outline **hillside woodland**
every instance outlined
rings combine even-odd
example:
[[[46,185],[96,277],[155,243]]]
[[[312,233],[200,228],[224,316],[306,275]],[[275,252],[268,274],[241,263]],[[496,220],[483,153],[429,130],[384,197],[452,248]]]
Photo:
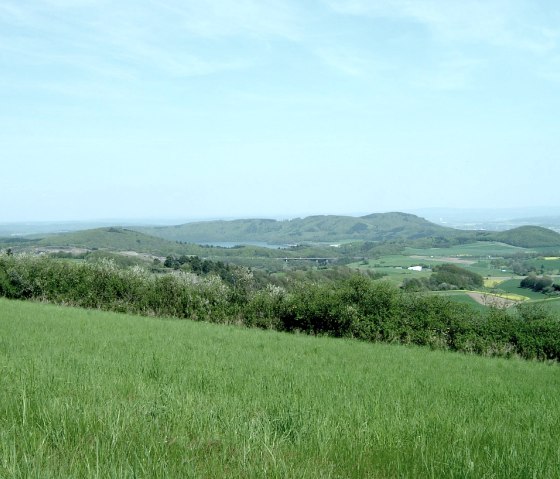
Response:
[[[244,219],[240,220],[196,222],[173,226],[134,228],[138,231],[151,235],[174,241],[197,242],[206,242],[233,241],[256,241],[274,243],[329,242],[353,240],[381,242],[401,240],[411,244],[442,246],[456,244],[463,244],[478,241],[497,241],[521,247],[537,247],[560,246],[560,234],[546,228],[534,226],[524,226],[501,232],[462,230],[437,225],[415,215],[397,212],[392,213],[378,213],[360,217],[340,216],[313,216],[282,221],[267,219]]]

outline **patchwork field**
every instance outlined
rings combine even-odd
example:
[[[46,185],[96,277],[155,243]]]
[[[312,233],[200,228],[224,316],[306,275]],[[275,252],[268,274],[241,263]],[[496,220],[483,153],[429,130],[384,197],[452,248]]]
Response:
[[[486,278],[484,281],[484,286],[488,288],[494,288],[499,287],[500,284],[507,280],[512,279],[509,277],[493,277],[491,278]]]
[[[474,257],[481,257],[509,255],[517,253],[525,253],[536,251],[530,248],[523,248],[498,242],[480,241],[479,242],[442,248],[413,248],[407,247],[404,254],[415,255],[441,256],[445,255],[447,256]]]
[[[398,255],[391,255],[369,260],[367,264],[359,262],[355,262],[348,265],[349,267],[364,270],[370,270],[386,275],[386,278],[396,284],[400,284],[405,278],[412,278],[429,277],[431,273],[431,269],[425,269],[421,272],[408,270],[408,267],[422,265],[426,268],[430,268],[439,264],[452,263],[481,275],[492,282],[504,280],[504,272],[498,269],[492,268],[486,263],[482,263],[475,260],[463,260],[463,262],[453,261],[453,258],[443,256],[430,258],[425,256],[415,255],[410,256]]]
[[[557,297],[553,298],[549,298],[541,300],[533,301],[533,305],[541,306],[548,309],[554,313],[558,314],[558,317],[560,317],[560,297]]]
[[[526,262],[534,267],[539,271],[543,271],[546,274],[556,274],[560,272],[560,258],[556,257],[542,257],[544,258],[533,259]]]
[[[468,304],[471,307],[477,310],[482,311],[488,308],[480,302],[476,300],[465,291],[443,291],[441,292],[435,292],[430,294],[436,294],[444,296],[456,302]]]
[[[545,295],[539,292],[535,292],[530,289],[520,287],[520,279],[514,278],[515,279],[510,279],[499,284],[496,289],[509,293],[513,294],[520,295],[529,299],[534,300],[541,300],[546,299]]]
[[[154,319],[11,301],[0,299],[0,477],[309,477],[555,477],[560,459],[560,406],[558,365],[478,357],[413,348],[278,333],[183,321]]]
[[[429,269],[420,273],[407,270],[409,266],[423,265],[426,269],[439,264],[449,263],[455,264],[481,275],[487,279],[486,286],[492,287],[499,282],[512,277],[513,271],[504,270],[492,265],[492,258],[522,253],[532,253],[534,250],[509,245],[497,242],[477,242],[473,243],[443,248],[405,248],[403,254],[385,255],[370,260],[365,264],[358,262],[352,263],[348,266],[363,269],[371,269],[386,275],[388,279],[399,285],[405,278],[430,276]],[[552,267],[556,267],[556,259],[551,258],[545,262]]]

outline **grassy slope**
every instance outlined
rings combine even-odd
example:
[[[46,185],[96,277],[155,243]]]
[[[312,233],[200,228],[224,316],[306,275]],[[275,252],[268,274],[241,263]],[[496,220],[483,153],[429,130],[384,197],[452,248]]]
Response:
[[[489,308],[484,305],[479,303],[469,296],[467,292],[461,291],[446,291],[442,292],[436,292],[431,294],[436,294],[444,296],[448,298],[453,301],[461,303],[468,304],[472,308],[479,311],[485,311]]]
[[[557,298],[548,298],[543,300],[535,301],[535,304],[543,305],[544,307],[548,309],[554,313],[558,314],[558,317],[560,317],[560,298],[556,297]]]
[[[546,298],[547,296],[539,292],[535,292],[530,289],[526,288],[521,288],[520,283],[522,278],[515,278],[503,282],[497,285],[496,289],[511,293],[520,295],[525,296],[532,300],[541,300]]]
[[[127,229],[112,227],[107,228],[99,228],[48,236],[37,243],[41,246],[72,246],[88,248],[94,248],[118,250],[124,251],[131,250],[139,252],[156,253],[160,253],[170,251],[177,249],[177,244],[161,238],[144,234]]]
[[[0,477],[396,477],[552,477],[557,473],[560,399],[558,365],[481,358],[418,349],[276,333],[184,321],[168,321],[0,300]]]

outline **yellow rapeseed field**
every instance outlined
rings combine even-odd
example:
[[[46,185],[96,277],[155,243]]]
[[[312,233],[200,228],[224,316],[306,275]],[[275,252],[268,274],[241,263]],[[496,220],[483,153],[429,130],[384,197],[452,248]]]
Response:
[[[484,286],[489,288],[493,288],[507,279],[509,278],[485,278],[484,281]]]

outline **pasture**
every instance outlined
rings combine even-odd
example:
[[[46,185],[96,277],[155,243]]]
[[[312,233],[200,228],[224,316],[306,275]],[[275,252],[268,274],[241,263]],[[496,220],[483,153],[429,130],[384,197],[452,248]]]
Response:
[[[548,309],[554,313],[556,313],[560,318],[560,297],[555,297],[553,298],[548,298],[540,300],[533,301],[533,304],[537,305],[541,305],[547,309]]]
[[[522,278],[514,278],[500,283],[496,288],[499,291],[504,291],[504,292],[523,296],[532,300],[542,300],[547,298],[547,296],[540,292],[535,292],[528,288],[521,288],[520,283]]]
[[[469,259],[441,256],[437,257],[433,257],[417,255],[410,256],[398,255],[388,255],[378,258],[370,259],[366,265],[360,262],[355,262],[348,264],[348,267],[363,270],[371,270],[385,275],[385,279],[389,280],[395,284],[400,285],[405,278],[412,278],[429,277],[431,273],[431,269],[425,269],[421,272],[408,270],[407,267],[421,265],[426,268],[447,263],[452,263],[481,275],[490,279],[495,278],[502,278],[505,273],[498,269],[492,267],[486,262],[480,262],[473,258]]]
[[[0,299],[0,477],[236,477],[240,478],[445,477],[555,477],[560,459],[560,405],[558,364],[487,358],[418,348],[296,335],[187,321],[155,319]]]
[[[348,267],[360,270],[372,270],[378,273],[385,274],[384,279],[390,281],[395,284],[400,285],[404,279],[409,278],[429,277],[431,273],[430,269],[419,272],[408,270],[407,267],[423,264],[427,266],[427,262],[417,258],[413,258],[409,256],[397,255],[386,255],[378,258],[368,260],[367,264],[356,262],[348,264]]]
[[[529,259],[526,263],[534,267],[537,271],[541,272],[541,271],[548,275],[560,273],[560,258],[554,257],[542,257],[542,258]]]
[[[485,311],[488,307],[476,301],[465,291],[442,291],[440,292],[432,292],[429,294],[433,294],[443,296],[455,302],[462,303],[466,304],[476,310],[481,311]]]
[[[499,242],[485,241],[478,241],[478,242],[441,248],[415,248],[407,247],[404,254],[412,255],[445,256],[453,256],[474,257],[478,258],[492,256],[501,256],[519,253],[533,253],[535,250],[528,248],[523,248],[514,246]]]

